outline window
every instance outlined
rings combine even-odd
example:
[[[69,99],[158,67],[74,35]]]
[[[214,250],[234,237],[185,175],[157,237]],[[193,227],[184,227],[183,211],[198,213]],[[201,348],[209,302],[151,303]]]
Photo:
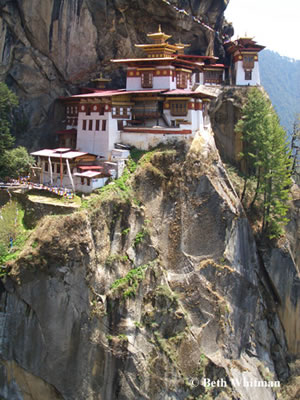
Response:
[[[183,89],[187,87],[187,73],[183,72],[178,72],[177,75],[176,80],[177,78],[177,88],[179,88]]]
[[[84,185],[84,179],[85,178],[81,177],[81,185]]]
[[[63,167],[63,174],[66,175],[67,173],[67,168],[65,164]]]
[[[144,88],[152,88],[153,86],[153,74],[152,72],[144,71],[146,72],[142,72],[141,77],[141,86]]]
[[[45,172],[48,172],[48,162],[45,162],[44,168]]]
[[[171,103],[170,101],[171,111],[171,115],[178,116],[186,116],[187,114],[188,109],[187,108],[187,101],[172,101]]]
[[[93,127],[93,120],[89,120],[89,131],[91,131]]]
[[[82,130],[86,130],[86,122],[88,121],[84,120],[82,122]]]
[[[104,115],[104,106],[102,105],[100,106],[99,115]]]
[[[90,178],[87,178],[87,185],[90,186]]]
[[[55,164],[53,162],[52,167],[52,171],[54,174],[55,170]]]
[[[86,111],[86,115],[91,115],[91,107],[92,106],[88,105]]]
[[[123,120],[119,120],[117,121],[118,129],[119,130],[123,130],[124,125],[123,124],[124,121]]]
[[[217,84],[221,84],[223,80],[223,75],[222,71],[205,71],[204,74],[204,83]]]
[[[102,131],[105,131],[106,129],[106,120],[102,120]]]
[[[96,129],[95,127],[96,131],[98,131],[100,130],[100,120],[96,120]]]
[[[60,164],[57,164],[57,172],[59,175],[60,171]]]
[[[245,73],[245,80],[252,80],[252,70],[246,70]]]
[[[254,56],[252,55],[244,55],[243,58],[243,68],[249,70],[249,69],[253,69],[254,67]]]

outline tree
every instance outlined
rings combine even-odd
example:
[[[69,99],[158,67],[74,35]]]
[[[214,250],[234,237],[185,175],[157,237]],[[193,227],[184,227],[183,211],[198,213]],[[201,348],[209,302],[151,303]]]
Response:
[[[35,161],[34,158],[29,155],[25,147],[20,146],[10,150],[5,150],[3,157],[3,166],[1,170],[1,176],[4,177],[17,178],[20,176],[26,176],[30,173],[30,168],[34,165]]]
[[[13,108],[17,106],[18,100],[15,94],[9,90],[5,84],[0,82],[0,163],[5,150],[12,148],[14,143],[14,139],[10,133],[11,122],[12,118],[12,112]]]
[[[292,175],[294,176],[296,183],[300,184],[299,183],[300,179],[300,114],[298,114],[294,122],[291,142],[291,146],[292,168]]]
[[[245,176],[244,193],[247,187],[247,181],[253,176],[257,184],[250,207],[251,209],[260,197],[261,200],[262,220],[263,220],[262,231],[272,238],[279,237],[283,231],[282,229],[287,220],[285,216],[288,210],[288,204],[289,190],[291,183],[291,159],[285,131],[280,125],[278,117],[273,108],[271,103],[261,91],[256,88],[252,88],[249,92],[247,102],[242,111],[242,117],[236,126],[236,131],[241,133],[243,142],[243,151],[241,157],[244,163]]]
[[[238,122],[235,128],[236,132],[242,133],[243,147],[243,151],[240,155],[242,160],[242,165],[244,172],[245,170],[244,187],[241,199],[243,201],[247,186],[248,181],[255,173],[259,178],[261,174],[260,158],[258,153],[260,148],[262,147],[261,142],[265,128],[266,117],[269,111],[269,105],[268,103],[260,91],[255,88],[249,91],[247,102],[242,110],[242,117]],[[254,205],[260,185],[260,179],[257,179],[257,185],[254,198],[251,205]]]

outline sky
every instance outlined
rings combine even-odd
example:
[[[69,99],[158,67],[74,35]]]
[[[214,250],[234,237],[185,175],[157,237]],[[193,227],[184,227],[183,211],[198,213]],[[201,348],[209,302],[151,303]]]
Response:
[[[228,22],[232,22],[234,27],[235,33],[234,38],[244,36],[246,32],[248,36],[253,37],[260,44],[266,46],[267,49],[275,51],[281,55],[300,60],[300,0],[230,0],[225,12],[225,16]]]

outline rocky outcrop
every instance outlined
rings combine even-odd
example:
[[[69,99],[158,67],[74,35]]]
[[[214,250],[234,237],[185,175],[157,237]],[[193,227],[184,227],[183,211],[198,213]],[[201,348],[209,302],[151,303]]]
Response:
[[[235,132],[235,125],[241,117],[241,110],[246,101],[249,88],[245,87],[224,87],[215,100],[210,104],[210,118],[215,137],[216,145],[223,160],[227,161],[233,164],[239,164],[239,154],[242,150],[242,143],[240,135]]]
[[[290,354],[300,357],[300,276],[298,272],[287,242],[286,241],[285,246],[271,249],[261,249],[265,265],[269,276],[276,291],[279,300],[278,309],[281,320],[284,328]]]
[[[21,105],[19,109],[16,130],[17,140],[31,148],[46,145],[50,140],[55,126],[53,122],[53,105],[56,98],[71,92],[76,92],[79,85],[85,85],[101,71],[113,78],[112,86],[121,87],[125,85],[124,73],[121,69],[111,66],[110,59],[129,57],[138,53],[133,44],[147,42],[146,33],[157,30],[159,23],[168,34],[173,35],[173,40],[191,43],[190,52],[204,54],[214,48],[217,55],[224,56],[224,49],[218,35],[214,35],[181,12],[175,11],[172,4],[192,15],[203,18],[211,26],[219,31],[227,28],[227,34],[233,33],[225,26],[223,16],[228,0],[171,0],[170,5],[160,0],[150,2],[127,0],[101,1],[91,0],[50,0],[42,2],[35,0],[13,1],[1,0],[0,5],[0,80],[4,80],[19,96]]]
[[[3,382],[0,386],[0,395],[6,399],[33,398],[39,384],[45,388],[45,398],[58,399],[182,399],[203,396],[213,399],[276,399],[270,387],[247,387],[243,382],[286,380],[288,376],[285,339],[268,284],[261,279],[262,274],[255,243],[246,217],[221,163],[211,133],[197,136],[191,147],[163,148],[146,157],[125,186],[111,185],[94,201],[90,209],[59,218],[50,217],[43,220],[32,235],[26,248],[15,263],[1,293],[0,334],[0,353]],[[202,378],[226,382],[218,387],[204,388]],[[28,379],[24,390],[24,373]]]

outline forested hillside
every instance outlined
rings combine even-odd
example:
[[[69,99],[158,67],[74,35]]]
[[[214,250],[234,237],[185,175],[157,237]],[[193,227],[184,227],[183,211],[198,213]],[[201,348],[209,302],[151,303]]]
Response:
[[[282,124],[290,134],[292,128],[296,113],[300,113],[300,60],[295,60],[285,57],[280,56],[278,53],[268,50],[264,50],[260,55],[260,62],[261,80],[262,84],[268,93],[274,106],[279,115]]]

